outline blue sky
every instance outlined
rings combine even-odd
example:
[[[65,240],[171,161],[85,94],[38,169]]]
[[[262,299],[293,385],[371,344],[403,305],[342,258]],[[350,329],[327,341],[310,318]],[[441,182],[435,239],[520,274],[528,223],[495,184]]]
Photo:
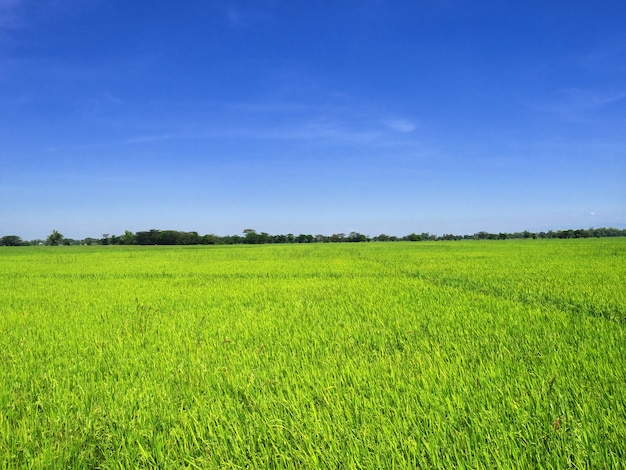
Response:
[[[153,229],[195,230],[201,233],[236,234],[247,228],[273,233],[349,233],[405,235],[412,232],[459,233],[560,229],[626,225],[626,3],[622,1],[536,1],[516,2],[476,0],[242,1],[0,0],[0,235],[15,234],[27,239],[44,238],[54,229],[75,238]]]

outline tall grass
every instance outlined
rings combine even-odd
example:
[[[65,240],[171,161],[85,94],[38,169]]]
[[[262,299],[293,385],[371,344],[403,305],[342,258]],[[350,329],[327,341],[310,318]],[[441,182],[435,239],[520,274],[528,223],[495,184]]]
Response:
[[[4,468],[121,468],[133,467],[246,468],[621,468],[626,460],[626,245],[624,239],[534,241],[189,247],[29,247],[0,249],[0,465]]]

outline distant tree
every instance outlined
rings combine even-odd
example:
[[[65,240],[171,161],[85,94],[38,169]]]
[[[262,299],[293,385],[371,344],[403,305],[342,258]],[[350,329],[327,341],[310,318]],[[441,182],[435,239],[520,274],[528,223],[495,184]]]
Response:
[[[211,234],[207,234],[200,237],[199,242],[200,244],[207,245],[213,245],[218,244],[220,240],[218,236],[216,235]]]
[[[244,243],[249,244],[257,244],[261,242],[261,236],[253,229],[248,228],[243,230],[244,236]]]
[[[351,242],[364,242],[368,241],[368,240],[367,236],[358,232],[357,232],[352,231],[349,235],[346,241]]]
[[[132,245],[136,243],[136,238],[134,233],[128,230],[126,230],[124,234],[124,235],[121,236],[121,244],[126,245]]]
[[[274,243],[274,237],[265,232],[261,232],[258,236],[258,243],[267,244]]]
[[[201,238],[197,232],[194,231],[190,232],[179,232],[178,244],[187,245],[195,245],[201,243]]]
[[[47,237],[46,244],[52,246],[57,246],[62,241],[64,237],[61,233],[56,230],[53,230],[51,234]]]
[[[6,235],[8,236],[3,236],[0,240],[0,246],[17,246],[24,245],[24,243],[20,237],[16,235]]]
[[[407,240],[412,241],[420,241],[422,240],[421,236],[414,233],[410,233],[406,238]]]
[[[295,242],[298,243],[311,243],[316,242],[316,238],[311,234],[300,234],[296,237],[295,238]]]
[[[161,245],[174,245],[181,244],[179,242],[181,237],[179,232],[172,230],[165,230],[158,233],[156,244]]]
[[[142,245],[154,245],[158,243],[158,236],[160,231],[156,229],[152,229],[149,231],[140,231],[135,234],[137,244]]]

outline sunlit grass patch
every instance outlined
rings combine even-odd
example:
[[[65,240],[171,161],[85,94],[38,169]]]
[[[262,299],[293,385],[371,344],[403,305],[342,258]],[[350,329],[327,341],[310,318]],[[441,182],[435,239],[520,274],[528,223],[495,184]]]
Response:
[[[407,468],[617,467],[626,458],[625,321],[626,244],[623,239],[482,242],[190,247],[29,247],[0,249],[0,461],[3,467],[56,468],[181,467]]]

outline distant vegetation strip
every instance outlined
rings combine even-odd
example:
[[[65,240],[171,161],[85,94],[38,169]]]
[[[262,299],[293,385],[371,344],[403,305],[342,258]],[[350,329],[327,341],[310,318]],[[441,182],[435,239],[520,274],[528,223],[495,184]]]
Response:
[[[72,239],[66,237],[54,229],[45,241],[40,239],[26,241],[16,235],[7,235],[0,238],[0,246],[49,245],[53,246],[60,245],[213,245],[258,244],[309,243],[412,241],[484,240],[529,239],[560,239],[618,237],[626,236],[626,229],[606,228],[572,229],[564,230],[533,232],[527,231],[510,233],[506,232],[492,233],[482,231],[469,235],[459,235],[449,234],[437,235],[426,232],[414,233],[400,237],[383,234],[372,237],[356,232],[333,234],[329,236],[320,234],[281,234],[275,235],[246,228],[241,235],[231,235],[221,236],[213,234],[201,235],[197,232],[153,229],[134,233],[128,230],[122,235],[103,234],[101,238]]]

